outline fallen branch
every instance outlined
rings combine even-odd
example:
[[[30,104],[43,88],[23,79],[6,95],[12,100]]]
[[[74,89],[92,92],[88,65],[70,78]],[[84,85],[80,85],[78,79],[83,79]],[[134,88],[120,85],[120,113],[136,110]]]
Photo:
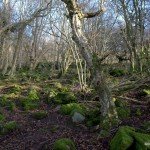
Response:
[[[149,102],[145,102],[141,101],[131,98],[120,96],[115,97],[117,98],[129,101],[140,104],[145,105],[149,104]]]

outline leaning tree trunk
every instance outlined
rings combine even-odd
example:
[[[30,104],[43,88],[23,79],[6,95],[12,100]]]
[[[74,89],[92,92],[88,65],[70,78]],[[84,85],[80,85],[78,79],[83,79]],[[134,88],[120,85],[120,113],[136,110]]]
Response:
[[[104,10],[100,10],[94,13],[88,13],[84,14],[79,7],[76,0],[61,0],[65,3],[69,13],[68,17],[71,25],[73,37],[72,38],[78,47],[82,56],[85,60],[89,69],[93,80],[93,84],[96,91],[98,93],[101,105],[101,112],[102,116],[112,118],[110,117],[114,117],[117,118],[117,114],[115,108],[114,102],[112,100],[111,93],[100,70],[98,65],[97,64],[97,59],[93,59],[93,55],[89,52],[90,47],[88,43],[88,41],[84,34],[82,27],[82,19],[86,18],[90,18],[98,15]]]

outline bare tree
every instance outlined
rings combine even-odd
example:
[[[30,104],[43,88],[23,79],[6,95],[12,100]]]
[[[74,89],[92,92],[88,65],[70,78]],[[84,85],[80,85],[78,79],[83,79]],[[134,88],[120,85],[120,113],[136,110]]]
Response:
[[[62,0],[66,5],[68,12],[68,17],[71,25],[73,38],[72,36],[72,38],[78,47],[82,56],[85,60],[87,64],[87,66],[91,73],[92,79],[93,77],[93,82],[95,89],[97,92],[99,96],[101,104],[101,112],[102,116],[106,116],[110,118],[113,117],[117,118],[117,114],[115,108],[114,102],[112,100],[111,93],[109,88],[106,82],[102,73],[101,68],[97,57],[94,53],[93,55],[89,52],[90,46],[86,37],[83,32],[82,25],[83,27],[83,22],[81,21],[85,18],[91,18],[99,15],[105,11],[105,10],[102,6],[101,9],[95,12],[91,13],[83,13],[82,9],[80,8],[78,2],[77,4],[77,0]]]

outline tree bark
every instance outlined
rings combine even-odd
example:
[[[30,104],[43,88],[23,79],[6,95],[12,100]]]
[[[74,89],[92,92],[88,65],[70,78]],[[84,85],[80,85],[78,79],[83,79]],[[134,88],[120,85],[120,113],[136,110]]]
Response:
[[[101,112],[102,116],[111,118],[113,117],[118,118],[117,115],[114,103],[112,100],[111,93],[109,88],[105,81],[104,77],[101,71],[100,70],[96,57],[95,56],[93,60],[93,56],[91,52],[90,54],[89,48],[90,50],[90,44],[89,46],[88,41],[84,34],[82,27],[82,21],[84,18],[88,18],[96,16],[103,12],[103,9],[93,13],[88,13],[84,14],[79,7],[76,0],[62,0],[66,5],[67,9],[69,13],[68,17],[71,25],[72,31],[72,38],[78,47],[82,56],[86,62],[87,64],[87,66],[90,71],[92,78],[94,87],[99,96],[100,101],[101,105]]]

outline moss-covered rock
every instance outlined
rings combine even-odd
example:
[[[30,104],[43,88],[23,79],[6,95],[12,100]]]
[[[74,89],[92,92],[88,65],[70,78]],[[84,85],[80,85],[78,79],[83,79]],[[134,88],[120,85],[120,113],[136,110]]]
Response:
[[[76,148],[74,142],[72,140],[65,138],[61,138],[63,139],[56,140],[53,146],[53,150],[76,150]]]
[[[38,111],[33,113],[32,112],[32,117],[38,120],[42,119],[47,117],[47,111]]]
[[[150,135],[137,132],[136,132],[134,128],[127,126],[122,126],[124,127],[120,127],[118,131],[112,140],[110,144],[110,150],[127,150],[131,149],[142,150],[148,150],[150,147],[150,145],[146,143],[149,143],[150,141]]]
[[[15,121],[11,121],[9,122],[5,123],[7,124],[1,125],[0,130],[0,134],[3,135],[13,131],[14,130],[18,128],[18,126],[16,122]]]
[[[73,93],[72,92],[62,91],[63,92],[58,92],[57,95],[52,99],[54,99],[54,103],[59,104],[67,104],[72,103],[77,101],[77,99]]]
[[[76,112],[78,112],[82,114],[83,116],[85,114],[86,108],[81,104],[73,103],[69,103],[71,104],[66,104],[61,106],[60,111],[62,114],[67,115],[72,115]]]

